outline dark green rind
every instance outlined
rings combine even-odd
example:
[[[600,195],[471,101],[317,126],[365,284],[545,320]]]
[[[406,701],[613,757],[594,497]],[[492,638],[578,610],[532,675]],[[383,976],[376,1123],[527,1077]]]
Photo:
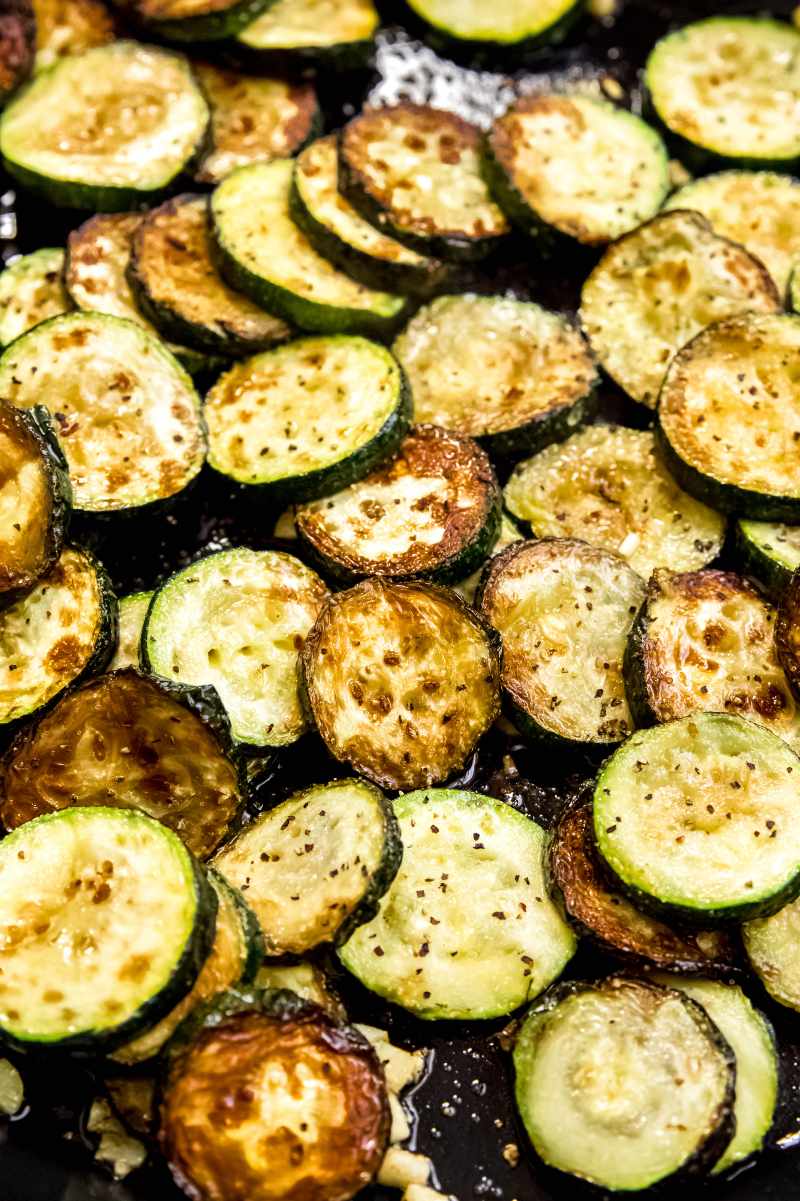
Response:
[[[481,143],[481,168],[483,177],[495,201],[503,210],[511,222],[534,242],[536,251],[543,257],[551,257],[557,252],[575,253],[576,242],[541,220],[525,199],[523,195],[494,154],[489,133],[483,135]]]
[[[440,53],[457,61],[467,60],[471,64],[508,68],[508,63],[523,65],[532,58],[536,58],[543,51],[556,47],[566,39],[585,12],[587,0],[576,0],[571,8],[547,29],[514,42],[492,42],[463,38],[428,23],[407,4],[401,2],[394,5],[399,9],[398,16],[411,31],[418,32],[429,45]]]
[[[598,391],[600,378],[597,374],[588,392],[573,403],[548,410],[525,424],[506,431],[479,436],[475,439],[492,455],[504,459],[512,460],[531,456],[553,444],[563,442],[591,421],[597,412],[599,405]]]
[[[227,58],[236,66],[265,75],[294,76],[305,76],[316,73],[336,73],[368,69],[372,63],[376,44],[374,38],[316,47],[309,46],[261,49],[247,45],[238,37],[225,47]]]
[[[647,595],[636,617],[627,642],[623,662],[623,677],[628,705],[637,728],[644,728],[657,724],[658,719],[649,702],[649,694],[646,682],[644,663],[649,624],[648,611],[648,598]]]
[[[235,908],[243,944],[242,970],[236,987],[248,986],[253,983],[264,958],[265,950],[260,926],[257,918],[240,891],[229,884],[225,878],[209,865],[206,870],[215,887],[229,898]]]
[[[792,570],[767,554],[748,538],[742,527],[741,522],[737,521],[734,527],[734,549],[744,574],[751,576],[761,583],[772,599],[778,601],[792,578]]]
[[[180,844],[191,862],[195,887],[196,909],[193,929],[167,986],[140,1006],[136,1014],[112,1029],[88,1031],[58,1040],[26,1040],[0,1029],[0,1040],[17,1051],[51,1053],[58,1051],[81,1057],[91,1057],[112,1052],[165,1017],[189,992],[196,981],[213,945],[218,904],[216,895],[203,869],[187,849]],[[64,810],[35,819],[18,828],[20,833],[30,830],[31,826],[60,818]],[[130,810],[130,816],[141,820],[156,821]],[[110,811],[117,817],[123,811],[115,809]],[[176,835],[166,831],[171,837],[180,842]]]
[[[0,108],[10,99],[30,75],[35,62],[36,42],[35,13],[29,0],[5,0],[0,18],[0,37],[3,49],[3,85],[0,89]]]
[[[794,639],[791,634],[800,621],[800,569],[792,574],[780,600],[774,632],[774,643],[778,659],[784,671],[788,683],[795,698],[800,698],[800,662],[793,646]]]
[[[147,20],[137,13],[134,0],[133,5],[123,5],[125,14],[133,19],[140,26],[144,37],[149,33],[170,42],[211,42],[233,37],[270,7],[274,0],[235,0],[223,11],[166,20]]]

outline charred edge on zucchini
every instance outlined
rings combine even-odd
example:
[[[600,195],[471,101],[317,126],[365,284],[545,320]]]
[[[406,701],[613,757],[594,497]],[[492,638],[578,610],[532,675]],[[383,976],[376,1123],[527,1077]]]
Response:
[[[800,698],[800,572],[796,571],[792,574],[780,602],[775,630],[775,646],[780,663],[795,697]]]
[[[315,69],[329,69],[335,72],[367,67],[372,56],[379,18],[372,0],[338,0],[334,5],[327,0],[276,0],[257,20],[240,32],[235,44],[234,56],[258,70],[291,73]]]
[[[16,259],[0,272],[0,346],[6,346],[19,336],[42,321],[68,311],[72,306],[63,284],[64,252],[61,248],[44,248]]]
[[[800,565],[800,528],[783,524],[738,520],[735,529],[736,549],[744,571],[759,581],[774,599],[778,599],[790,581],[792,574]]]
[[[141,28],[144,34],[153,34],[157,37],[176,42],[216,42],[235,36],[269,7],[273,0],[118,0],[126,16]]]

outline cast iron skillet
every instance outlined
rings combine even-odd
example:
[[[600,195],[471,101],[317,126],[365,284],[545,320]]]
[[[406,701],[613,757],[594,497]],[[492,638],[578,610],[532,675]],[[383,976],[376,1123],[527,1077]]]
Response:
[[[577,1201],[584,1196],[601,1196],[538,1165],[514,1114],[508,1059],[498,1039],[503,1023],[422,1023],[377,1000],[348,979],[338,983],[354,1018],[385,1026],[397,1042],[431,1048],[428,1073],[412,1097],[416,1113],[414,1144],[433,1159],[441,1188],[464,1201]],[[456,108],[471,119],[485,122],[515,87],[537,75],[612,75],[637,105],[637,73],[651,44],[670,26],[711,13],[754,12],[759,4],[725,0],[671,4],[648,0],[630,0],[611,23],[587,22],[566,46],[515,80],[498,73],[474,76],[432,55],[395,27],[381,36],[376,73],[320,80],[320,92],[328,127],[335,128],[367,94],[385,102],[407,98]],[[26,1107],[17,1119],[0,1126],[0,1201],[178,1201],[180,1197],[161,1162],[146,1166],[118,1184],[90,1165],[92,1146],[82,1127],[89,1102],[100,1090],[89,1068],[47,1060],[40,1064],[17,1060],[26,1082]],[[87,527],[75,533],[92,541],[121,593],[153,586],[163,574],[207,549],[228,544],[268,545],[271,522],[224,510],[206,478],[168,521],[150,527],[130,526],[121,539],[113,526]],[[664,1198],[708,1197],[709,1201],[787,1201],[800,1195],[800,1099],[800,1017],[772,1004],[750,979],[746,988],[774,1022],[782,1052],[782,1097],[769,1150],[754,1164],[725,1181],[659,1193]],[[556,760],[492,738],[480,751],[459,785],[486,788],[548,823],[566,793],[591,772],[590,763]],[[547,273],[522,242],[511,249],[489,279],[485,273],[471,284],[485,291],[510,288],[552,307],[573,311],[586,263],[565,272],[561,263]],[[83,216],[56,211],[15,193],[9,180],[0,180],[0,256],[4,258],[45,245],[58,245]],[[287,756],[266,791],[281,794],[334,773],[322,754],[304,747]],[[604,397],[604,414],[631,425],[642,425],[647,418],[609,386]],[[612,965],[582,948],[569,973],[586,977],[606,973]],[[374,1188],[362,1194],[362,1201],[390,1201],[399,1195]],[[775,0],[767,9],[774,15],[789,15],[793,0]]]

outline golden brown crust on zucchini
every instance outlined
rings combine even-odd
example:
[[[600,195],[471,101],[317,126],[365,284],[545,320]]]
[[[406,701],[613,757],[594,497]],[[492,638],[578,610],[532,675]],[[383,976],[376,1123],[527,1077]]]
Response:
[[[115,39],[114,21],[111,14],[102,0],[33,0],[33,9],[36,21],[36,49],[35,68],[36,72],[52,65],[59,58],[69,54],[76,54],[95,46],[105,45]]]

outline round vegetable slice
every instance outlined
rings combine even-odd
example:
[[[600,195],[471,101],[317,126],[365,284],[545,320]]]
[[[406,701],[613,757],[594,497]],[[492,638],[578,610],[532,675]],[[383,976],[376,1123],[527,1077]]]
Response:
[[[338,953],[346,968],[371,990],[426,1019],[476,1019],[505,1015],[535,996],[558,976],[575,951],[576,940],[547,895],[543,873],[544,831],[535,822],[501,802],[472,792],[435,789],[406,794],[393,802],[403,842],[403,860],[395,880],[381,902],[377,917],[356,931]]]
[[[725,512],[734,512],[752,519],[797,521],[800,517],[800,470],[795,433],[800,437],[800,400],[793,360],[800,349],[800,317],[749,315],[722,322],[700,334],[677,355],[667,373],[659,400],[657,434],[669,468],[686,491]]]
[[[288,991],[228,992],[201,1016],[189,1018],[177,1037],[169,1062],[161,1106],[160,1144],[175,1179],[190,1196],[214,1201],[231,1196],[231,1183],[252,1201],[280,1201],[307,1196],[319,1201],[343,1201],[367,1186],[377,1172],[388,1142],[390,1119],[384,1074],[373,1048],[354,1028],[341,1024]]]
[[[366,109],[345,126],[339,141],[339,186],[353,205],[380,230],[426,255],[459,261],[484,257],[510,229],[502,210],[493,202],[480,173],[479,130],[455,114],[427,106],[405,103],[390,107]]]
[[[758,918],[745,924],[742,930],[744,945],[750,964],[772,997],[782,1005],[800,1011],[800,901],[795,900],[783,907],[777,912],[766,918]]]
[[[16,737],[4,760],[0,777],[0,818],[8,830],[46,813],[75,806],[104,806],[139,809],[168,826],[202,859],[210,855],[223,840],[241,807],[236,767],[229,756],[230,738],[219,700],[213,690],[182,689],[129,668],[99,677],[68,693],[36,726],[29,726]]]
[[[255,19],[271,4],[273,0],[119,0],[127,16],[147,31],[168,40],[180,42],[212,42],[233,36]]]
[[[792,574],[800,565],[800,528],[780,523],[739,520],[736,526],[736,544],[745,571],[752,575],[762,583],[773,596],[779,596],[788,584]]]
[[[777,313],[782,305],[775,285],[764,265],[741,246],[715,234],[707,220],[698,213],[677,210],[660,215],[617,241],[607,250],[582,287],[580,315],[583,327],[603,368],[635,400],[654,409],[664,377],[674,355],[707,326],[742,313]]]
[[[3,947],[3,975],[0,984],[0,1025],[5,1039],[20,1047],[47,1046],[89,1053],[113,1049],[166,1012],[191,989],[209,950],[214,928],[217,901],[204,875],[180,840],[162,825],[135,811],[86,807],[46,815],[7,836],[0,845],[0,925]]]
[[[0,400],[0,608],[26,594],[40,578],[52,570],[61,553],[70,517],[71,493],[66,464],[51,427],[47,411],[37,407],[25,413]]]
[[[527,1015],[514,1050],[517,1106],[536,1153],[549,1165],[611,1191],[637,1191],[667,1180],[702,1175],[723,1153],[735,1130],[734,1106],[736,1070],[733,1050],[699,1004],[677,991],[643,981],[613,977],[597,984],[575,983],[553,988]]]
[[[301,653],[302,684],[317,728],[330,753],[382,787],[402,791],[445,781],[459,770],[497,715],[500,666],[499,637],[453,593],[430,584],[386,582],[373,578],[331,598],[325,603]]]
[[[277,159],[269,163],[258,163],[235,170],[216,187],[211,199],[213,234],[222,272],[231,285],[268,310],[303,329],[324,333],[355,332],[388,335],[401,319],[408,304],[403,297],[384,291],[368,289],[320,257],[290,216],[290,195],[293,166],[292,159]]]
[[[735,716],[703,713],[682,718],[634,735],[609,759],[598,777],[594,794],[594,824],[599,852],[627,892],[646,906],[700,923],[715,920],[737,920],[774,913],[800,892],[800,830],[794,818],[800,794],[800,759],[781,738],[760,726]]]
[[[394,879],[402,856],[400,836],[391,806],[374,786],[352,778],[314,787],[300,792],[258,817],[218,854],[214,862],[218,871],[244,894],[260,922],[268,955],[303,954],[324,943],[344,941],[355,928],[374,916],[379,900]]]
[[[367,66],[373,50],[375,34],[379,24],[379,17],[372,0],[277,0],[237,36],[236,53],[252,63],[256,69],[296,71],[310,67],[329,68],[335,71]]]
[[[619,107],[587,96],[552,93],[520,98],[495,122],[485,144],[485,165],[491,188],[509,217],[524,231],[546,243],[557,235],[591,246],[609,242],[657,214],[670,188],[667,151],[659,135],[637,116]]]
[[[623,686],[622,667],[627,638],[645,595],[645,583],[622,558],[577,540],[545,539],[533,542],[517,542],[492,559],[479,592],[479,606],[486,619],[501,634],[503,646],[502,686],[510,704],[512,720],[524,733],[562,744],[606,746],[623,740],[634,726]]]
[[[110,670],[139,666],[141,633],[148,608],[153,595],[153,592],[140,592],[119,598],[118,606],[119,616],[119,626],[117,650],[109,666]]]
[[[114,212],[167,187],[183,170],[204,140],[209,118],[208,108],[187,61],[175,53],[129,41],[121,41],[62,58],[52,67],[40,73],[3,113],[0,123],[0,151],[11,174],[56,204]]]
[[[38,72],[55,64],[62,56],[79,54],[95,46],[105,45],[115,39],[114,19],[106,6],[101,0],[32,0],[36,26],[36,52],[34,70]]]
[[[528,524],[536,537],[573,537],[607,549],[623,557],[645,579],[659,565],[679,570],[699,569],[718,555],[724,538],[725,519],[681,490],[670,476],[657,453],[652,432],[597,425],[578,432],[561,445],[552,446],[517,466],[504,489],[505,504],[512,516]]]
[[[292,330],[282,321],[272,316],[229,287],[218,274],[213,264],[208,234],[207,200],[204,196],[183,195],[163,203],[138,223],[133,237],[128,277],[140,306],[164,336],[185,342],[199,350],[230,356],[248,355],[289,339]]]
[[[209,465],[238,484],[272,490],[281,499],[309,500],[329,494],[362,478],[398,446],[409,425],[410,396],[407,381],[398,363],[385,348],[356,336],[300,339],[237,365],[219,379],[206,397],[205,414],[209,430]]]
[[[505,296],[482,296],[469,293],[439,297],[420,309],[395,341],[392,349],[407,373],[412,389],[415,419],[481,439],[491,452],[503,456],[537,451],[568,436],[591,416],[597,377],[592,357],[582,336],[566,319],[533,303]]]
[[[775,629],[775,642],[778,658],[795,697],[800,697],[800,575],[796,571],[791,577],[780,601]]]
[[[141,641],[142,664],[160,676],[184,684],[213,685],[229,715],[234,738],[248,749],[281,746],[297,740],[306,728],[298,696],[297,677],[298,654],[319,613],[327,593],[326,584],[312,571],[288,553],[239,548],[208,555],[175,574],[157,591],[149,609]]]
[[[584,7],[581,0],[499,0],[421,0],[407,0],[409,8],[430,26],[431,33],[441,35],[446,45],[452,41],[469,44],[479,43],[481,47],[494,46],[506,53],[532,50],[542,44],[561,41]]]
[[[68,464],[76,509],[105,513],[133,509],[167,500],[185,488],[200,471],[205,457],[205,433],[197,395],[188,376],[160,342],[132,322],[107,315],[83,312],[52,318],[15,341],[0,357],[0,393],[20,409],[43,403],[54,418]]]
[[[602,950],[634,967],[651,966],[678,971],[712,974],[729,973],[736,961],[735,945],[731,936],[720,930],[688,930],[673,926],[636,908],[628,898],[609,883],[599,861],[594,834],[591,804],[579,804],[568,809],[558,823],[548,853],[548,880],[570,922],[580,935],[586,936]]]
[[[13,260],[0,274],[0,345],[5,346],[32,327],[49,318],[69,311],[72,306],[63,284],[64,251],[60,248],[45,248]]]
[[[426,577],[445,584],[459,580],[482,563],[496,540],[500,522],[500,491],[489,458],[473,441],[432,426],[415,426],[401,444],[394,458],[344,491],[297,509],[295,527],[325,572],[349,582],[365,575],[391,578]]]

